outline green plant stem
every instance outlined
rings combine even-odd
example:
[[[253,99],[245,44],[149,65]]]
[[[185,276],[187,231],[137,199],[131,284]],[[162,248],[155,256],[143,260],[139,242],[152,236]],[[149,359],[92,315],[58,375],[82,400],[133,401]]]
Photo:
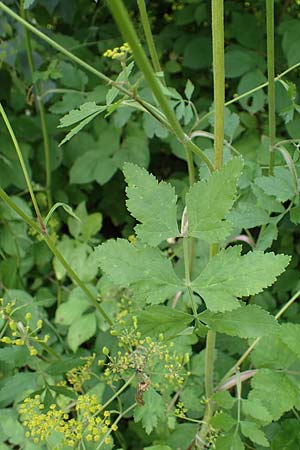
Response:
[[[30,70],[32,79],[33,86],[35,87],[36,95],[36,100],[40,117],[41,123],[41,127],[43,139],[44,147],[45,162],[46,182],[46,191],[48,204],[48,208],[51,208],[52,204],[51,181],[51,169],[50,154],[49,139],[46,118],[45,110],[43,102],[41,96],[41,92],[38,81],[36,84],[33,80],[35,70],[34,65],[32,53],[32,48],[30,34],[25,26],[24,27],[25,39],[27,55]],[[25,10],[24,9],[24,1],[22,0],[21,3],[21,15],[25,20],[27,19]]]
[[[185,279],[187,290],[188,288],[188,293],[190,298],[192,310],[195,318],[197,318],[197,310],[193,295],[192,289],[191,286],[191,281],[190,277],[191,273],[191,259],[189,253],[191,249],[191,243],[189,243],[189,238],[187,237],[183,237],[184,262],[185,272]]]
[[[26,167],[24,159],[17,140],[8,118],[0,102],[0,113],[3,119],[8,131],[12,141],[23,173],[26,183],[32,202],[36,215],[42,231],[44,234],[46,231],[43,222],[42,216],[40,212],[39,207],[36,200],[29,175]]]
[[[219,383],[217,387],[217,389],[227,381],[230,376],[232,376],[241,365],[248,357],[252,351],[260,341],[262,337],[257,337],[253,342],[239,359],[228,371]],[[300,288],[291,298],[279,311],[275,316],[275,320],[279,320],[283,315],[294,303],[300,296]]]
[[[153,37],[149,21],[145,3],[145,0],[137,0],[137,2],[139,10],[145,36],[148,47],[155,72],[162,72],[158,56]]]
[[[108,405],[124,391],[131,383],[134,379],[136,375],[134,373],[121,387],[117,392],[115,392],[113,396],[102,406],[101,411],[104,411]]]
[[[214,105],[215,109],[214,116],[214,161],[215,169],[217,170],[221,168],[223,161],[224,129],[224,114],[225,92],[225,79],[224,56],[224,11],[223,0],[212,0],[212,28],[213,50],[213,67],[214,89]]]
[[[266,0],[266,11],[267,33],[267,55],[268,77],[268,106],[269,128],[269,148],[270,152],[269,169],[269,175],[273,174],[275,155],[274,149],[276,137],[276,127],[275,104],[275,75],[274,52],[274,0]]]
[[[268,81],[267,81],[248,91],[244,92],[244,93],[239,95],[235,95],[233,98],[226,102],[225,101],[225,106],[228,106],[264,88],[268,86]],[[279,81],[286,75],[292,71],[300,67],[300,62],[298,62],[279,74],[274,79],[275,82]],[[210,111],[200,118],[196,125],[200,123],[205,120],[213,114],[214,114],[214,110]]]
[[[53,254],[61,263],[72,280],[82,289],[98,312],[99,312],[109,325],[112,327],[113,323],[112,321],[103,309],[97,300],[83,282],[74,271],[57,248],[52,240],[48,235],[43,233],[41,229],[34,220],[33,220],[16,205],[5,192],[4,190],[0,188],[0,198],[11,208],[30,226],[40,235],[41,235],[46,244]]]
[[[112,426],[115,426],[119,423],[122,418],[137,406],[137,403],[134,403],[125,410],[119,414],[119,415],[115,421],[113,422]],[[111,427],[109,431],[108,431],[100,442],[96,449],[97,450],[101,448],[106,438],[110,435],[112,431],[112,427]]]
[[[164,92],[160,83],[154,73],[151,64],[144,51],[124,5],[122,0],[107,0],[107,3],[118,26],[125,40],[129,44],[136,62],[144,76],[149,86],[161,109],[168,121],[176,137],[185,149],[186,153],[190,183],[193,184],[195,177],[192,156],[195,144],[193,144],[188,136],[184,132],[180,125],[172,108]],[[211,172],[213,169],[213,165],[203,152],[198,148],[199,155],[207,165]]]
[[[213,52],[213,67],[214,89],[214,103],[215,107],[214,114],[214,164],[215,170],[221,169],[223,162],[224,128],[225,90],[224,46],[224,0],[212,0],[212,30]],[[210,427],[209,423],[214,413],[214,404],[212,398],[214,390],[214,362],[216,334],[213,330],[209,330],[206,339],[205,364],[205,387],[206,405],[203,423],[195,438],[195,446],[197,450],[203,450],[206,446],[206,442]],[[214,257],[219,252],[219,243],[211,244],[210,253],[210,257]]]

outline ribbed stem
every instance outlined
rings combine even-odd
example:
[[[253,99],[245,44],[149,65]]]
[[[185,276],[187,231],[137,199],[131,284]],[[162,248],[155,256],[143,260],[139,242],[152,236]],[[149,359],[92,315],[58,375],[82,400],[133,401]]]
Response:
[[[159,60],[152,33],[149,21],[145,3],[145,0],[137,0],[137,3],[139,8],[141,20],[143,27],[146,40],[147,44],[150,54],[153,66],[155,72],[160,72],[162,71]]]
[[[269,175],[273,174],[275,155],[274,149],[276,137],[276,126],[275,103],[275,74],[274,51],[274,0],[266,0],[266,11],[267,33],[267,55],[268,77],[268,105],[269,127],[269,148],[270,152],[269,171]]]
[[[39,208],[32,186],[25,162],[17,140],[8,118],[0,102],[0,113],[3,119],[8,131],[14,146],[21,168],[24,176],[28,191],[30,195],[32,202],[36,215],[41,227],[42,231],[45,232],[45,228],[43,224],[43,220]]]
[[[214,89],[214,166],[216,170],[221,168],[223,161],[224,129],[225,88],[224,48],[224,0],[212,0],[212,29],[213,51],[213,67]],[[214,412],[214,405],[212,400],[212,396],[214,391],[214,361],[216,333],[210,329],[207,334],[206,342],[205,365],[205,385],[206,405],[203,423],[195,438],[195,446],[197,450],[203,450],[206,446],[206,442],[210,427],[209,424]],[[210,246],[210,257],[214,257],[218,252],[219,246],[217,243]]]

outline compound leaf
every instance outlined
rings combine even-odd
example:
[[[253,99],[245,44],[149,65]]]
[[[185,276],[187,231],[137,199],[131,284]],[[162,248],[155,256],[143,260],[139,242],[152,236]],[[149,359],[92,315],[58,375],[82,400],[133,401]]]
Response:
[[[186,196],[186,202],[188,214],[189,226],[189,235],[206,241],[212,243],[225,239],[230,233],[232,226],[225,218],[232,206],[235,198],[237,180],[241,173],[243,165],[242,158],[234,158],[218,171],[213,173],[207,181],[201,181],[193,185],[190,191]]]
[[[177,214],[175,189],[170,184],[163,182],[158,183],[154,176],[150,174],[144,169],[130,163],[126,163],[123,170],[128,185],[126,192],[128,197],[127,204],[128,209],[134,217],[142,223],[135,227],[136,234],[143,242],[152,246],[156,246],[169,237],[175,237],[179,235],[177,220]]]
[[[245,437],[249,438],[253,442],[260,445],[265,447],[269,447],[269,443],[264,433],[259,427],[256,423],[248,421],[242,421],[240,424],[242,433]]]
[[[274,253],[265,253],[256,251],[240,256],[241,249],[240,245],[223,250],[213,257],[201,273],[192,283],[192,289],[202,296],[208,309],[215,312],[236,309],[239,305],[235,297],[240,297],[258,294],[265,288],[273,284],[278,276],[282,273],[290,261],[290,257],[285,255],[274,255]]]
[[[143,395],[144,405],[137,407],[134,412],[134,422],[141,422],[147,434],[150,434],[154,428],[158,425],[158,421],[163,419],[165,416],[165,409],[163,400],[161,395],[154,390],[153,388],[149,388]]]
[[[139,329],[142,334],[146,336],[150,336],[152,335],[156,336],[162,333],[167,337],[171,337],[175,336],[186,328],[193,320],[193,316],[169,307],[160,305],[155,305],[149,307],[145,310],[141,312],[138,317],[138,321]]]
[[[133,290],[137,300],[145,300],[150,303],[160,303],[170,296],[174,295],[177,291],[183,288],[183,282],[178,278],[173,269],[171,262],[166,258],[162,254],[158,249],[148,247],[136,246],[125,240],[119,239],[115,241],[111,240],[106,242],[97,247],[95,251],[96,257],[103,272],[106,273],[114,284],[124,287],[130,286]]]
[[[239,435],[234,432],[230,432],[229,434],[223,435],[218,437],[215,443],[215,450],[244,450],[245,448],[243,444]]]
[[[233,336],[238,336],[242,338],[253,338],[268,335],[277,330],[278,325],[274,317],[272,316],[266,311],[256,305],[247,305],[234,310],[223,313],[213,313],[209,311],[206,311],[199,316],[200,320],[204,322],[211,327],[215,331]]]
[[[277,420],[286,412],[292,409],[297,398],[297,392],[295,386],[286,374],[277,372],[267,369],[262,369],[252,378],[251,382],[252,390],[248,396],[249,400],[259,400],[266,408],[270,414],[271,420]]]

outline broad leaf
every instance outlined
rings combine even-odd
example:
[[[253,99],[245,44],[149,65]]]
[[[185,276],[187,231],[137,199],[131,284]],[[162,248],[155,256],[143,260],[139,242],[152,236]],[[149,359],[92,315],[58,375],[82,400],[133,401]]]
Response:
[[[277,373],[271,370],[266,369],[262,369],[252,378],[251,382],[252,390],[248,397],[250,401],[259,400],[266,408],[269,412],[272,420],[277,420],[286,412],[293,408],[294,405],[297,398],[297,392],[294,385],[287,375],[283,373]]]
[[[103,185],[108,181],[109,181],[116,171],[117,170],[117,166],[114,160],[110,157],[104,154],[98,150],[92,150],[85,153],[76,160],[70,171],[70,184],[80,184],[89,183],[95,180],[101,185]]]
[[[282,273],[289,262],[290,257],[283,255],[275,255],[272,253],[265,253],[256,251],[240,256],[241,249],[240,245],[223,250],[211,259],[205,268],[201,273],[192,283],[192,289],[204,298],[207,308],[213,311],[223,311],[235,309],[240,305],[235,298],[257,294],[267,287],[273,284],[278,276]]]
[[[264,433],[255,422],[246,421],[242,421],[240,424],[241,430],[243,435],[248,438],[253,442],[260,445],[265,447],[269,447],[269,443]]]
[[[19,372],[12,376],[7,379],[0,390],[0,402],[7,404],[17,401],[23,400],[29,393],[35,389],[37,385],[38,373],[28,372]]]
[[[219,436],[216,441],[215,444],[215,450],[244,450],[245,448],[241,440],[240,436],[233,431],[223,436]]]
[[[73,352],[75,352],[81,344],[89,339],[95,334],[96,330],[96,317],[94,313],[84,315],[77,320],[73,322],[69,329],[67,339],[69,345]]]
[[[295,195],[295,185],[289,169],[284,167],[278,167],[274,169],[274,176],[262,176],[255,179],[255,182],[266,194],[275,196],[278,201],[283,202],[293,198]]]
[[[166,258],[162,254],[158,249],[136,246],[125,240],[119,239],[117,241],[111,240],[102,244],[96,248],[95,253],[96,257],[103,272],[106,273],[113,283],[123,287],[130,286],[133,290],[137,299],[141,301],[147,301],[150,303],[159,303],[173,295],[179,290],[183,288],[183,282],[178,278],[173,269],[171,262]]]
[[[186,203],[188,212],[189,228],[189,235],[206,241],[212,243],[225,239],[230,233],[232,226],[225,218],[232,206],[235,198],[237,180],[241,173],[243,165],[241,158],[235,158],[231,160],[219,171],[212,174],[207,181],[201,181],[193,185],[190,191],[186,196]]]
[[[161,395],[154,390],[151,386],[143,395],[144,405],[136,407],[134,411],[134,422],[141,422],[147,434],[150,434],[153,430],[158,424],[165,416],[165,409],[163,400]]]
[[[177,214],[175,189],[171,185],[164,182],[158,183],[154,176],[150,174],[145,170],[133,164],[128,163],[124,165],[124,174],[128,185],[126,192],[128,197],[127,204],[128,209],[134,217],[143,223],[135,227],[137,235],[142,241],[152,246],[156,246],[162,241],[170,237],[175,237],[179,235],[177,220]]]
[[[193,316],[169,307],[165,306],[160,306],[152,306],[141,312],[138,316],[138,320],[139,330],[143,335],[148,336],[152,335],[157,336],[162,333],[167,337],[171,337],[175,336],[186,328],[193,320]]]
[[[264,423],[268,423],[272,421],[272,417],[270,413],[260,400],[259,398],[254,398],[250,399],[243,399],[242,402],[242,406],[243,414]]]
[[[199,315],[199,319],[204,322],[215,331],[233,336],[238,336],[242,338],[253,338],[268,335],[274,332],[279,326],[273,316],[272,316],[266,311],[256,305],[247,305],[234,310],[223,313],[214,313],[207,311]]]

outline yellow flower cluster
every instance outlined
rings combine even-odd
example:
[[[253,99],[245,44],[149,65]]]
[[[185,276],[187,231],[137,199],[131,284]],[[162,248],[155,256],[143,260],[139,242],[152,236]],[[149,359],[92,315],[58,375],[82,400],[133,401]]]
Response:
[[[104,347],[103,352],[109,360],[104,371],[108,384],[121,378],[128,375],[127,372],[134,370],[139,378],[143,380],[148,378],[153,374],[158,375],[157,380],[161,380],[163,378],[175,387],[183,385],[185,372],[184,366],[188,361],[188,354],[184,355],[180,355],[173,349],[174,345],[172,342],[168,343],[164,343],[164,337],[161,333],[158,338],[148,337],[142,338],[140,332],[136,330],[135,323],[131,329],[124,328],[118,338],[118,345],[122,350],[118,351],[116,355],[110,355],[108,349]],[[164,383],[158,382],[153,386],[159,389],[164,390]],[[103,361],[99,361],[99,365],[103,365]]]
[[[38,354],[38,350],[36,348],[33,344],[38,343],[47,343],[49,339],[49,335],[45,335],[42,339],[36,335],[42,328],[43,324],[42,320],[37,320],[35,329],[31,329],[29,322],[31,321],[32,317],[31,313],[25,313],[25,324],[21,321],[16,321],[13,316],[13,315],[16,310],[14,307],[16,303],[15,301],[10,302],[5,305],[3,303],[3,299],[0,299],[0,317],[7,321],[10,331],[11,337],[5,336],[0,339],[0,342],[11,345],[22,346],[26,345],[29,351],[31,356],[35,356]]]
[[[82,392],[82,387],[85,381],[89,380],[91,377],[91,367],[95,359],[96,354],[94,354],[90,356],[85,358],[80,358],[86,360],[86,363],[82,366],[74,368],[67,372],[66,377],[68,381],[73,387],[76,392]]]
[[[98,402],[96,396],[86,394],[78,397],[74,413],[77,416],[70,418],[67,412],[57,408],[56,404],[50,405],[48,411],[44,412],[45,406],[42,402],[40,395],[37,395],[33,398],[26,398],[20,407],[19,410],[23,424],[27,428],[26,437],[31,437],[36,444],[42,441],[46,441],[53,431],[61,434],[61,446],[68,446],[73,448],[81,442],[98,442],[102,439],[104,444],[111,444],[110,432],[118,430],[116,425],[111,425],[110,411],[103,411],[102,407]]]
[[[187,412],[187,408],[185,407],[183,402],[179,401],[176,406],[176,408],[174,412],[175,412],[175,415],[179,416],[184,418],[185,417]]]
[[[103,54],[104,57],[108,57],[108,58],[121,60],[126,58],[128,53],[132,53],[132,51],[128,43],[124,43],[119,47],[114,47],[116,48],[106,50]]]

